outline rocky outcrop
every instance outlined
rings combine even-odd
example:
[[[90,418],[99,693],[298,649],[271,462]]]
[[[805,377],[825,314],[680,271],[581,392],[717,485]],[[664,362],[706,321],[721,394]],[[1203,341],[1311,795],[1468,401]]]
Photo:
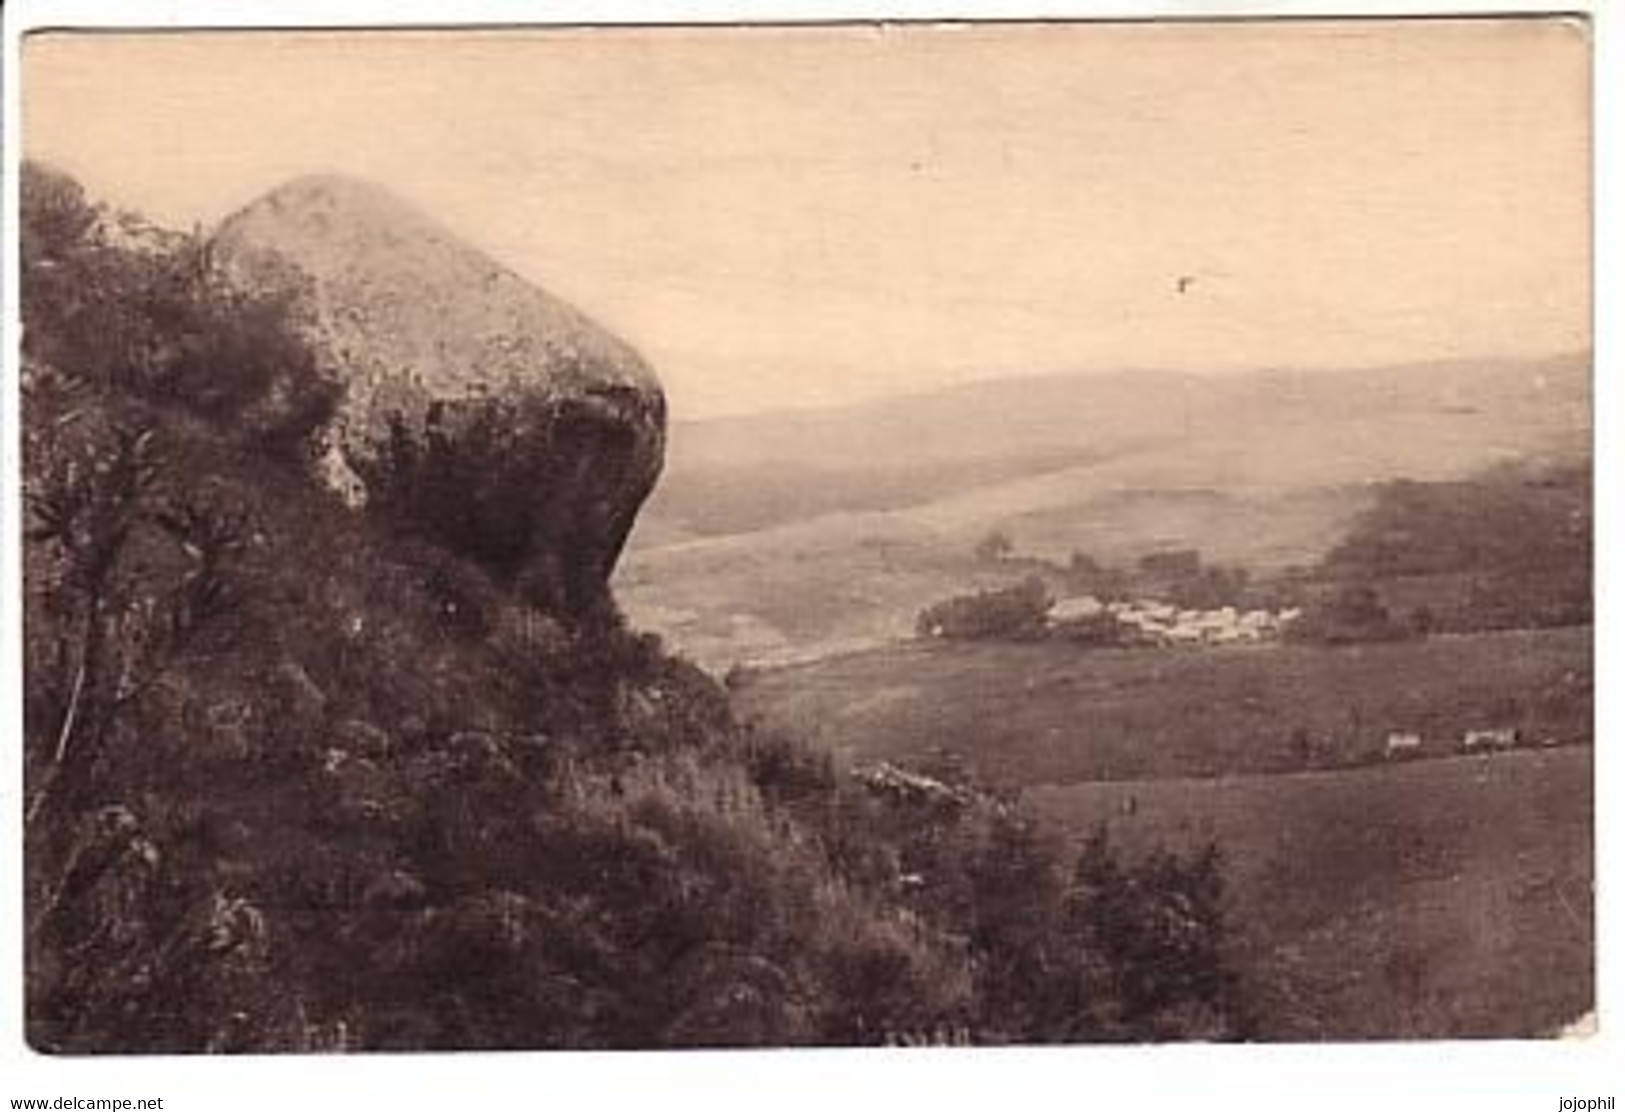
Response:
[[[529,283],[379,186],[347,178],[323,175],[289,182],[227,219],[213,236],[214,257],[242,282],[294,286],[325,369],[343,385],[344,397],[325,435],[324,474],[347,498],[477,559],[536,603],[563,616],[582,616],[604,605],[608,579],[638,511],[661,471],[667,414],[661,384],[637,352],[575,309]]]

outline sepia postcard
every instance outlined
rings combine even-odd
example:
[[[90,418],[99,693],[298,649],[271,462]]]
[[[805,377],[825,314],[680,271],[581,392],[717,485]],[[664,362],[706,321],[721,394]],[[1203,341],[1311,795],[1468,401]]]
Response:
[[[21,1039],[40,1057],[878,1047],[900,1057],[991,1047],[1217,1044],[1218,1057],[1266,1044],[1595,1040],[1599,1031],[1595,742],[1592,16],[1490,13],[1399,18],[1023,19],[216,28],[32,26],[17,41],[12,329],[7,492],[16,586]]]

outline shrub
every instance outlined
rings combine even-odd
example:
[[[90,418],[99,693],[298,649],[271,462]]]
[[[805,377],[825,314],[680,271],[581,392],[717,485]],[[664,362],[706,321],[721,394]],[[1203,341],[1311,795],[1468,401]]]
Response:
[[[25,357],[104,390],[198,415],[235,439],[274,457],[300,457],[311,450],[311,436],[332,414],[341,393],[337,383],[322,374],[303,335],[296,290],[288,285],[244,286],[217,266],[202,235],[162,231],[131,215],[117,217],[88,202],[78,184],[56,171],[25,161],[20,188],[20,232]]]
[[[1342,584],[1324,592],[1320,598],[1312,601],[1302,614],[1286,628],[1286,636],[1292,641],[1328,644],[1343,644],[1401,640],[1420,635],[1422,631],[1415,625],[1395,620],[1381,601],[1379,593],[1368,583]]]
[[[1241,1037],[1248,1029],[1238,980],[1231,967],[1224,926],[1221,861],[1215,849],[1186,858],[1159,852],[1140,862],[1124,862],[1099,832],[1075,853],[1009,802],[975,790],[970,806],[945,810],[897,800],[879,821],[880,839],[898,845],[897,876],[908,879],[904,896],[925,922],[960,940],[977,976],[969,1037],[976,1042],[1072,1042]]]
[[[1397,583],[1425,586],[1429,629],[1454,631],[1581,624],[1591,621],[1592,483],[1588,467],[1503,465],[1463,480],[1440,482],[1394,481],[1379,488],[1374,502],[1321,564],[1320,575],[1324,581],[1369,583],[1388,595]]]
[[[146,267],[154,261],[97,236],[101,216],[63,179],[37,178],[26,248],[37,271],[23,291],[31,328],[24,439],[31,532],[26,542],[27,978],[29,1038],[38,1049],[63,1053],[631,1046],[1059,1040],[1226,1031],[1206,875],[1182,864],[1112,865],[1126,881],[1081,889],[1063,849],[1007,801],[959,781],[939,791],[879,793],[797,742],[741,727],[720,684],[606,610],[570,623],[524,600],[485,565],[344,510],[292,466],[266,466],[268,443],[245,441],[227,410],[257,404],[264,381],[247,372],[235,401],[198,401],[124,372],[125,340],[229,311],[144,302],[148,280],[94,285],[95,308],[74,304],[45,262]],[[1041,584],[1024,584],[990,605],[996,628],[1029,630],[1049,607]],[[93,320],[131,325],[106,337],[58,334]],[[189,357],[168,356],[148,368],[185,376]],[[897,769],[885,782],[921,785],[931,778]]]
[[[952,598],[928,607],[917,616],[916,629],[920,636],[938,636],[953,639],[1027,639],[1041,636],[1054,600],[1042,579],[1032,576],[1015,585]]]
[[[982,537],[977,543],[974,549],[975,558],[980,562],[993,563],[1006,559],[1014,553],[1014,544],[1008,535],[998,530],[993,530]]]

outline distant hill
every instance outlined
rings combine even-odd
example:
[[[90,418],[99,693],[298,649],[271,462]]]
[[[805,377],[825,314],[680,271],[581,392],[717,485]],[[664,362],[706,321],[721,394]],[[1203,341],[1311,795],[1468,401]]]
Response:
[[[1211,558],[1266,569],[1316,562],[1339,541],[1381,483],[1394,479],[1453,481],[1509,461],[1564,463],[1590,458],[1591,396],[1589,355],[1524,362],[1449,362],[1330,372],[1266,371],[1243,377],[1213,378],[1153,371],[1001,380],[839,408],[676,423],[671,432],[667,474],[635,532],[619,591],[630,611],[709,662],[797,656],[906,635],[918,606],[998,576],[967,558],[977,537],[996,527],[1010,534],[1019,552],[1063,560],[1076,550],[1122,560],[1162,547],[1195,547]]]
[[[1319,424],[1329,419],[1382,416],[1402,412],[1491,417],[1524,404],[1589,406],[1589,352],[1532,361],[1461,360],[1329,371],[1264,370],[1248,375],[1216,377],[1150,369],[1097,374],[1059,374],[968,383],[921,395],[900,396],[837,407],[780,411],[675,423],[674,460],[687,465],[737,465],[766,462],[829,466],[844,462],[884,466],[930,463],[969,458],[999,458],[1091,444],[1098,450],[1217,432],[1257,420]]]
[[[1046,474],[1065,486],[1067,472],[1133,456],[1142,461],[1128,467],[1150,486],[1209,487],[1214,457],[1246,453],[1238,464],[1264,481],[1277,469],[1288,483],[1306,464],[1359,478],[1380,478],[1413,470],[1469,472],[1488,462],[1536,453],[1583,454],[1590,426],[1590,357],[1575,355],[1534,362],[1448,362],[1332,372],[1266,371],[1243,377],[1216,378],[1159,371],[1005,379],[841,407],[674,423],[668,475],[646,518],[648,530],[712,535],[739,532],[837,510],[888,509],[982,489],[993,483]],[[1333,444],[1321,436],[1332,425],[1341,431]],[[772,513],[757,506],[771,492]],[[999,496],[1032,497],[1017,488]]]

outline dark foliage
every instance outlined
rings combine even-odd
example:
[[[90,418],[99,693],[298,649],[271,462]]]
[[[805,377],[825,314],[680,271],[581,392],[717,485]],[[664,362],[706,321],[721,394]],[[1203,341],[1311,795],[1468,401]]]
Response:
[[[982,562],[997,562],[1012,555],[1015,550],[1013,541],[1005,532],[994,530],[986,534],[975,546],[974,553],[976,559]]]
[[[1424,632],[1415,626],[1397,621],[1383,603],[1377,590],[1366,582],[1335,586],[1324,591],[1287,630],[1289,640],[1308,643],[1337,644],[1401,640]]]
[[[1120,621],[1111,613],[1103,611],[1095,614],[1054,621],[1048,633],[1052,639],[1081,646],[1098,647],[1116,646],[1134,643],[1139,631]]]
[[[415,533],[471,557],[509,580],[518,575],[526,563],[538,525],[535,501],[526,480],[559,469],[545,430],[552,422],[522,420],[513,406],[495,401],[469,404],[466,416],[438,403],[430,409],[421,438],[409,430],[402,415],[393,415],[381,460],[366,475],[373,511],[394,521],[405,531]],[[543,434],[532,432],[533,423]]]
[[[256,451],[288,456],[308,448],[308,436],[330,416],[339,396],[338,385],[319,372],[314,357],[300,335],[294,288],[247,288],[229,278],[215,262],[203,237],[160,230],[129,214],[115,215],[90,203],[73,180],[47,167],[24,163],[20,186],[24,355],[89,385],[203,417]]]
[[[938,636],[953,639],[1022,639],[1042,636],[1048,612],[1053,605],[1054,600],[1043,580],[1035,576],[1008,587],[988,590],[945,600],[923,610],[917,617],[916,628],[920,636]]]
[[[619,545],[615,516],[639,450],[625,421],[601,412],[601,401],[532,397],[482,397],[430,403],[421,423],[396,412],[373,456],[357,460],[372,517],[399,535],[426,540],[475,562],[511,590],[540,608],[575,621],[604,620],[612,610],[603,587]]]
[[[1091,836],[1078,857],[1066,908],[1067,918],[1081,941],[1110,971],[1110,991],[1102,995],[1120,1010],[1117,1021],[1138,1033],[1170,1037],[1201,1032],[1213,1037],[1236,1033],[1233,1025],[1244,1023],[1239,984],[1225,957],[1224,893],[1221,854],[1213,844],[1187,859],[1159,852],[1135,869],[1127,868],[1115,857],[1103,828]]]
[[[1146,596],[1160,598],[1184,609],[1215,609],[1243,604],[1250,580],[1246,569],[1205,563],[1199,550],[1179,549],[1148,553],[1140,559],[1129,577],[1135,591]]]
[[[1092,594],[1105,598],[1123,597],[1128,594],[1131,572],[1127,569],[1112,566],[1090,554],[1080,551],[1073,551],[1063,571],[1065,584],[1070,592]]]
[[[1399,620],[1422,632],[1541,627],[1581,624],[1591,621],[1592,485],[1588,467],[1541,468],[1508,466],[1457,482],[1395,481],[1382,487],[1373,506],[1325,560],[1319,573],[1325,581],[1371,584]]]
[[[250,419],[305,361],[291,320],[228,300],[208,281],[166,287],[180,253],[113,246],[100,213],[66,179],[31,170],[24,295],[29,324],[23,443],[30,530],[25,546],[28,1037],[41,1051],[75,1053],[1009,1041],[1234,1035],[1213,864],[1161,860],[1131,866],[1096,846],[1079,866],[1008,802],[964,786],[889,796],[795,743],[740,726],[721,685],[605,611],[569,622],[527,600],[491,565],[337,505]],[[79,270],[69,287],[39,275],[50,261]],[[131,364],[130,351],[167,352],[191,353]],[[264,346],[229,334],[269,328]]]

